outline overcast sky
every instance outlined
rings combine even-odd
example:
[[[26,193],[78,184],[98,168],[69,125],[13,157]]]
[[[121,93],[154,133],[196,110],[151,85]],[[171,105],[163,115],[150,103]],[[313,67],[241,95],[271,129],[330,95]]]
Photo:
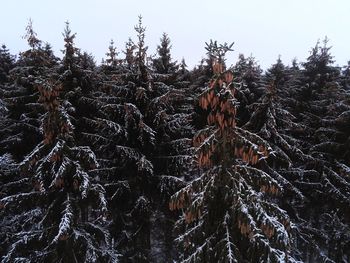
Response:
[[[32,18],[34,28],[41,40],[48,42],[53,46],[56,55],[61,56],[60,51],[63,47],[62,33],[64,26],[64,22],[69,19],[72,31],[77,33],[76,41],[77,47],[94,55],[97,62],[100,62],[107,50],[110,39],[114,39],[116,45],[119,50],[123,49],[128,37],[135,39],[134,25],[138,23],[138,15],[142,14],[144,24],[147,28],[146,39],[150,54],[155,53],[156,47],[163,32],[167,32],[172,42],[172,55],[174,59],[179,60],[184,57],[188,65],[192,66],[198,63],[205,54],[204,43],[212,39],[221,42],[234,42],[234,52],[228,55],[229,64],[234,63],[237,59],[239,52],[248,56],[252,54],[264,69],[274,63],[280,53],[285,64],[289,64],[294,57],[303,62],[318,39],[323,39],[327,34],[337,64],[344,65],[350,58],[350,36],[349,32],[350,24],[350,0],[344,0],[210,0],[140,0],[136,1],[126,0],[62,0],[58,1],[42,0],[4,0],[1,4],[0,26],[0,44],[4,43],[15,54],[28,48],[26,41],[22,39],[29,18]]]

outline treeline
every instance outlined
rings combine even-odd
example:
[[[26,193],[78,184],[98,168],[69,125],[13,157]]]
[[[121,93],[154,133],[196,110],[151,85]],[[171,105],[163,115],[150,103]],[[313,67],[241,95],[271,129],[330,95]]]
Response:
[[[62,60],[55,56],[50,45],[39,39],[30,21],[26,29],[27,50],[14,57],[3,44],[0,54],[0,262],[338,262],[350,262],[350,63],[342,68],[335,66],[326,39],[313,47],[306,62],[298,63],[295,59],[288,67],[279,59],[264,72],[252,56],[239,55],[238,61],[230,67],[226,66],[225,55],[233,50],[233,44],[219,44],[215,41],[206,42],[206,58],[192,70],[188,70],[184,60],[180,63],[172,60],[170,39],[164,32],[155,55],[150,56],[145,41],[145,29],[140,18],[135,28],[136,40],[129,39],[120,52],[111,41],[102,65],[96,65],[93,56],[75,47],[75,36],[67,22],[63,33],[64,43]]]

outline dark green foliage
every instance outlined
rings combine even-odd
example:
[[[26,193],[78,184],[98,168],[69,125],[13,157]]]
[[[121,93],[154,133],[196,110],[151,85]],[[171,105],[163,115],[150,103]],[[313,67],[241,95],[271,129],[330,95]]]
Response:
[[[124,260],[131,260],[139,262],[148,262],[153,256],[153,239],[150,239],[150,233],[155,226],[152,222],[156,212],[169,214],[166,209],[168,197],[185,183],[177,177],[188,175],[192,159],[191,146],[191,138],[193,134],[193,128],[191,122],[192,97],[186,94],[187,88],[177,89],[178,84],[174,82],[172,87],[160,81],[169,79],[167,74],[153,73],[146,63],[147,47],[144,42],[145,30],[139,19],[139,23],[135,28],[138,39],[135,45],[130,39],[125,60],[112,64],[103,65],[101,75],[94,91],[79,99],[79,104],[87,104],[90,114],[82,119],[84,130],[82,134],[83,140],[91,146],[101,160],[101,166],[92,172],[100,179],[105,188],[112,221],[110,228],[111,234],[116,241],[115,245]],[[163,238],[156,241],[160,244],[171,242],[171,238],[162,234]],[[171,223],[165,223],[163,231],[171,231]],[[161,253],[171,253],[171,248],[162,245],[166,251]]]
[[[266,141],[256,135],[237,127],[236,118],[238,102],[235,96],[239,85],[233,82],[233,75],[231,71],[226,71],[223,63],[225,53],[230,50],[218,45],[209,50],[213,55],[213,69],[214,75],[208,86],[199,98],[199,105],[204,109],[209,111],[207,119],[208,125],[205,129],[199,131],[194,139],[198,157],[198,165],[205,170],[200,176],[173,196],[170,203],[170,209],[184,209],[184,216],[176,223],[180,231],[177,240],[180,244],[180,259],[184,262],[277,262],[287,261],[296,262],[293,258],[289,256],[291,243],[290,234],[290,223],[287,213],[269,200],[265,195],[275,195],[283,190],[278,182],[268,174],[253,166],[266,158],[271,150]]]
[[[242,54],[240,54],[238,60],[234,66],[233,69],[235,81],[241,84],[240,92],[237,96],[240,102],[240,106],[238,109],[238,120],[239,125],[242,125],[248,121],[249,119],[248,107],[247,106],[257,102],[258,99],[263,95],[265,88],[265,84],[262,79],[261,75],[262,71],[260,67],[257,63],[255,59],[252,55],[247,58]]]
[[[320,46],[320,42],[318,41],[315,47],[310,51],[310,55],[307,60],[303,65],[305,69],[305,74],[308,78],[309,83],[313,86],[318,84],[319,85],[323,85],[325,81],[329,80],[336,76],[337,72],[330,66],[334,63],[333,58],[330,52],[331,47],[327,47],[328,41],[327,36],[323,41],[323,46]]]
[[[115,48],[114,43],[113,39],[112,39],[108,48],[108,52],[106,54],[107,57],[105,61],[107,66],[111,67],[113,69],[122,61],[117,59],[118,53],[116,47]]]
[[[37,104],[39,93],[35,87],[35,80],[45,75],[53,68],[57,65],[58,60],[53,54],[50,45],[47,44],[42,48],[42,41],[38,39],[32,25],[31,19],[26,29],[26,34],[24,38],[27,40],[30,49],[21,53],[17,62],[12,67],[7,76],[8,81],[0,86],[1,97],[6,104],[7,112],[6,124],[0,132],[0,140],[1,150],[12,154],[15,159],[20,160],[26,154],[41,140],[40,127],[40,116],[45,112],[42,106],[39,102]]]
[[[16,261],[23,257],[27,257],[36,262],[59,261],[65,261],[94,262],[97,258],[102,262],[107,262],[111,259],[117,259],[115,254],[110,248],[111,242],[108,232],[102,227],[105,223],[102,219],[107,214],[107,204],[104,196],[105,192],[104,188],[89,176],[89,170],[96,168],[98,164],[94,153],[87,146],[75,146],[73,126],[64,106],[61,105],[58,96],[62,89],[60,83],[49,80],[38,82],[38,89],[40,93],[40,100],[43,104],[47,112],[42,118],[42,127],[44,138],[24,160],[20,165],[22,177],[18,182],[21,187],[17,188],[18,192],[12,193],[8,192],[6,197],[1,199],[2,213],[5,218],[9,218],[13,212],[16,217],[2,225],[9,233],[3,245],[7,250],[3,257],[4,262]],[[7,183],[1,186],[5,192],[11,189]],[[23,225],[22,221],[27,222],[30,216],[31,223]]]
[[[12,55],[10,53],[6,46],[4,44],[1,46],[0,53],[0,82],[1,84],[7,81],[9,72],[14,66],[15,62],[15,57]]]
[[[64,45],[65,49],[62,51],[64,55],[63,62],[62,60],[63,65],[66,70],[75,70],[77,63],[76,64],[77,58],[77,54],[79,50],[79,49],[75,47],[74,40],[76,36],[76,33],[72,34],[69,24],[67,20],[66,25],[64,31],[62,34],[63,35],[65,44]]]
[[[154,58],[153,61],[153,66],[155,70],[156,73],[165,74],[169,74],[174,73],[177,69],[176,62],[172,62],[171,55],[170,50],[171,52],[171,48],[170,39],[166,33],[163,33],[161,40],[160,38],[161,43],[157,47],[157,53],[158,57]]]
[[[280,58],[264,73],[254,57],[241,54],[232,68],[226,69],[225,53],[232,50],[232,44],[211,41],[206,44],[207,57],[197,66],[190,70],[183,59],[179,65],[172,59],[170,38],[164,33],[153,57],[149,55],[145,29],[139,16],[135,40],[129,39],[121,53],[111,40],[103,65],[97,65],[92,54],[80,50],[75,44],[75,36],[67,21],[63,34],[64,40],[63,59],[56,58],[50,45],[39,39],[30,19],[24,37],[30,48],[14,57],[4,44],[0,50],[0,262],[248,262],[349,262],[350,258],[350,136],[350,66],[333,66],[334,61],[327,39],[316,44],[303,64],[293,60],[291,66],[285,65]]]

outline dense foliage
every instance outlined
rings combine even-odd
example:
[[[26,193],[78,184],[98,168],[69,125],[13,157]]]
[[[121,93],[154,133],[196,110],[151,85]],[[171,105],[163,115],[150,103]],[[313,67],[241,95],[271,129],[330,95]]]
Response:
[[[64,27],[62,58],[56,57],[50,46],[38,38],[30,21],[24,34],[30,48],[14,57],[3,43],[0,52],[0,262],[350,262],[350,63],[342,68],[335,66],[328,40],[316,43],[305,62],[285,65],[280,58],[264,72],[252,56],[241,55],[233,66],[226,65],[225,54],[233,50],[233,44],[206,43],[206,58],[192,70],[188,70],[184,59],[180,63],[172,59],[170,37],[164,32],[154,55],[150,55],[146,41],[146,30],[140,17],[135,29],[136,40],[129,39],[120,52],[112,39],[101,65],[96,65],[92,55],[77,48],[69,23]]]

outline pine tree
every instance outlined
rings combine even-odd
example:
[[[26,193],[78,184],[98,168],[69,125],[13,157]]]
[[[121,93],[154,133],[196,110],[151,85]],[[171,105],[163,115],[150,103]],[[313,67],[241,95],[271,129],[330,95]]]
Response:
[[[78,48],[77,48],[74,41],[76,36],[71,30],[68,22],[67,22],[63,33],[65,49],[62,51],[64,55],[61,66],[57,68],[57,72],[62,83],[62,87],[64,91],[62,94],[64,99],[67,104],[68,112],[76,128],[77,139],[81,140],[82,139],[80,135],[84,128],[80,119],[84,117],[89,116],[92,114],[89,107],[89,103],[86,103],[86,98],[90,96],[90,92],[94,89],[96,84],[100,79],[96,70],[96,67],[94,59],[92,55],[82,51]],[[81,143],[86,144],[86,141]]]
[[[26,257],[35,262],[62,261],[69,262],[73,261],[86,262],[92,262],[98,260],[102,262],[109,262],[116,259],[115,251],[110,250],[111,241],[109,234],[103,227],[105,223],[103,219],[107,212],[107,206],[104,188],[89,175],[89,170],[99,167],[95,155],[89,147],[75,145],[73,126],[64,106],[60,103],[59,94],[62,90],[62,85],[58,82],[51,80],[38,81],[38,89],[40,93],[40,101],[47,111],[42,120],[42,127],[44,135],[44,139],[23,161],[20,166],[24,177],[16,183],[23,185],[16,194],[9,195],[1,199],[0,203],[7,223],[4,228],[9,230],[5,245],[7,249],[2,262],[16,261]],[[8,185],[3,185],[1,189],[7,189]],[[11,220],[11,214],[15,216]]]
[[[304,64],[293,60],[291,66],[284,65],[280,58],[264,73],[254,58],[241,55],[231,70],[226,70],[225,56],[232,46],[211,41],[206,44],[207,56],[192,70],[188,70],[184,59],[179,65],[172,60],[170,38],[164,33],[155,56],[150,56],[146,42],[146,30],[139,16],[135,42],[131,38],[126,42],[123,59],[119,59],[115,45],[111,41],[104,64],[97,67],[93,55],[76,47],[74,34],[67,23],[63,33],[64,43],[62,60],[55,56],[51,46],[39,38],[30,19],[24,34],[29,49],[14,57],[4,45],[0,49],[0,262],[162,262],[174,261],[191,262],[297,262],[350,262],[350,178],[350,135],[349,65],[342,67],[336,66],[327,40],[317,42]]]
[[[258,88],[259,84],[259,82],[262,71],[260,67],[255,59],[252,55],[247,58],[245,58],[243,54],[239,54],[239,59],[233,69],[235,76],[237,82],[243,82],[250,91],[255,93],[254,89]]]
[[[248,108],[251,112],[251,116],[248,122],[243,127],[259,135],[270,143],[275,153],[274,157],[270,159],[281,162],[278,166],[290,167],[292,163],[292,159],[297,160],[304,158],[302,151],[297,147],[301,147],[300,143],[292,135],[306,131],[306,126],[296,122],[296,117],[292,115],[289,111],[283,108],[286,102],[285,101],[289,99],[288,88],[284,85],[290,76],[289,69],[285,67],[279,57],[277,62],[268,69],[265,76],[265,94],[255,103],[251,104]]]
[[[85,51],[83,53],[79,52],[78,55],[78,60],[77,64],[78,64],[80,69],[83,70],[88,71],[92,71],[95,69],[96,65],[96,63],[92,54],[90,52],[90,54]]]
[[[54,56],[50,45],[47,42],[43,47],[43,41],[39,39],[33,27],[33,21],[30,19],[26,28],[26,33],[22,38],[26,39],[30,49],[24,52],[21,52],[17,63],[22,66],[30,66],[35,70],[40,72],[41,67],[51,67],[57,64],[57,58]]]
[[[118,54],[117,49],[114,45],[114,43],[113,39],[112,39],[108,48],[108,52],[106,54],[107,57],[105,61],[106,61],[106,65],[111,67],[114,68],[120,63],[120,60],[117,59]]]
[[[30,49],[20,54],[19,58],[14,67],[9,73],[8,77],[11,81],[7,82],[3,87],[0,87],[4,102],[8,111],[7,115],[8,125],[0,132],[4,134],[0,142],[1,148],[5,151],[12,154],[15,160],[19,160],[26,154],[41,140],[40,125],[39,117],[45,112],[42,105],[37,102],[39,94],[35,86],[35,79],[40,76],[44,75],[57,65],[57,59],[53,54],[50,47],[47,43],[43,49],[42,45],[42,41],[38,39],[33,27],[31,19],[26,28],[26,34],[24,37],[27,41]]]
[[[303,202],[291,209],[294,221],[300,232],[298,239],[298,250],[305,261],[325,261],[336,262],[348,257],[346,250],[348,243],[345,239],[349,234],[342,224],[347,222],[345,214],[348,214],[347,203],[347,190],[350,183],[341,175],[347,170],[346,157],[348,153],[346,149],[347,134],[344,124],[347,120],[346,113],[348,109],[346,95],[340,87],[338,81],[339,69],[331,66],[331,55],[325,41],[324,47],[320,48],[318,43],[313,49],[310,56],[304,66],[304,70],[294,66],[289,69],[287,81],[279,87],[282,92],[281,104],[296,117],[293,121],[302,129],[285,129],[284,132],[288,132],[288,137],[284,136],[291,145],[296,146],[299,150],[290,156],[294,156],[291,168],[280,173],[305,197]],[[329,243],[338,243],[338,249],[334,250],[331,247],[327,253],[323,252]],[[332,218],[338,223],[331,227],[326,227],[328,218]],[[343,235],[335,237],[332,233],[345,231]]]
[[[235,77],[235,82],[241,83],[241,86],[237,95],[238,100],[239,98],[240,104],[238,110],[238,118],[237,120],[239,125],[242,125],[248,121],[250,117],[248,106],[253,104],[257,102],[260,97],[264,94],[265,86],[261,75],[262,71],[260,67],[255,59],[252,55],[246,59],[243,54],[239,54],[239,59],[235,65],[234,64],[233,70]]]
[[[209,112],[207,119],[209,126],[203,130],[199,131],[194,140],[198,155],[198,164],[204,171],[199,177],[174,195],[169,205],[171,210],[178,209],[184,209],[184,214],[178,222],[176,226],[184,232],[176,238],[183,247],[182,262],[246,262],[268,261],[275,262],[294,261],[289,255],[290,243],[290,222],[287,214],[265,196],[269,194],[275,195],[282,190],[280,184],[269,175],[253,166],[261,160],[267,158],[271,149],[265,141],[258,136],[236,126],[237,101],[235,95],[237,89],[233,80],[233,72],[225,70],[224,64],[218,62],[220,56],[227,52],[218,46],[213,65],[214,75],[207,89],[200,95],[199,102],[200,106]]]
[[[147,54],[139,55],[137,51],[145,52],[146,48],[144,41],[145,31],[140,22],[135,28],[138,40],[124,62],[117,65],[113,71],[107,71],[99,83],[97,90],[93,91],[90,98],[84,98],[93,114],[84,118],[86,128],[82,134],[86,141],[90,141],[92,147],[101,161],[101,167],[93,172],[100,177],[106,189],[112,215],[111,231],[114,235],[118,251],[123,255],[123,259],[144,262],[152,261],[155,250],[161,251],[160,256],[166,260],[172,252],[170,235],[171,223],[158,221],[162,218],[172,217],[164,207],[170,195],[180,188],[184,183],[179,177],[184,174],[189,175],[188,168],[191,164],[191,139],[193,135],[192,118],[192,100],[185,87],[177,88],[177,82],[172,82],[173,86],[169,86],[160,81],[162,74],[158,74],[158,81],[154,81],[154,74],[147,64],[146,60]]]
[[[313,164],[318,176],[314,176],[313,182],[321,188],[321,193],[315,193],[311,200],[311,207],[309,217],[321,219],[316,219],[322,226],[328,223],[323,219],[331,217],[340,223],[323,232],[323,237],[316,240],[317,244],[314,249],[306,250],[310,257],[318,258],[327,257],[336,262],[344,259],[342,258],[349,258],[349,254],[345,251],[349,244],[344,238],[348,237],[349,232],[344,229],[341,222],[348,223],[347,216],[349,212],[349,182],[348,178],[343,176],[344,171],[348,171],[350,156],[348,149],[349,141],[349,131],[346,124],[349,120],[349,95],[339,84],[340,68],[332,66],[333,61],[330,53],[330,49],[327,45],[327,39],[325,39],[323,47],[316,45],[307,61],[304,65],[305,69],[304,73],[309,83],[309,91],[307,99],[306,109],[303,115],[303,121],[309,128],[310,137],[305,138],[306,144],[306,151],[314,160],[310,162]],[[330,249],[328,253],[324,255],[321,252],[322,248],[326,247],[327,242],[338,243],[337,249]],[[312,228],[317,226],[310,224],[306,226],[304,231],[311,236]],[[344,235],[334,237],[331,233],[345,231]],[[315,188],[310,185],[306,189]]]
[[[125,64],[130,68],[134,63],[135,59],[134,52],[136,48],[135,44],[134,43],[130,37],[129,39],[125,44],[125,50],[123,52],[125,55]]]
[[[6,46],[4,44],[1,46],[0,53],[0,84],[1,84],[7,81],[9,72],[14,66],[15,62],[15,57],[12,55],[10,53]]]
[[[178,72],[179,76],[180,74],[180,79],[188,80],[190,73],[189,75],[189,70],[187,69],[188,67],[184,58],[182,58],[180,65],[179,63]]]
[[[141,85],[145,83],[149,83],[150,78],[149,77],[149,71],[147,67],[147,54],[148,46],[145,45],[145,34],[146,28],[143,26],[142,21],[142,16],[140,15],[138,19],[138,23],[134,28],[137,33],[137,38],[138,40],[136,44],[135,60],[135,64],[137,67],[138,77],[138,81],[137,85]],[[149,89],[152,86],[148,86]]]
[[[323,41],[323,46],[320,46],[320,42],[318,40],[315,46],[310,52],[310,56],[307,58],[307,62],[303,63],[305,70],[305,74],[308,78],[308,82],[309,82],[312,88],[319,87],[323,85],[325,81],[328,81],[338,73],[330,66],[334,63],[333,57],[330,53],[331,47],[327,46],[329,41],[329,40],[326,36]]]
[[[284,84],[288,77],[288,73],[286,68],[282,61],[280,56],[279,56],[275,64],[274,64],[269,68],[265,74],[268,82],[272,82],[272,80],[277,87],[278,87]]]
[[[61,51],[64,53],[64,57],[62,61],[65,69],[68,70],[74,71],[76,68],[77,62],[76,64],[77,59],[77,55],[79,51],[79,49],[75,47],[74,40],[76,36],[76,33],[72,34],[70,27],[70,24],[67,20],[65,23],[66,25],[62,34],[63,35],[65,44],[64,45],[65,49]]]
[[[178,67],[176,66],[176,62],[172,62],[171,54],[170,52],[172,47],[171,44],[170,39],[166,33],[163,33],[161,40],[160,38],[161,43],[157,47],[157,52],[158,58],[153,59],[153,66],[155,70],[156,73],[164,74],[168,74],[175,73]]]

